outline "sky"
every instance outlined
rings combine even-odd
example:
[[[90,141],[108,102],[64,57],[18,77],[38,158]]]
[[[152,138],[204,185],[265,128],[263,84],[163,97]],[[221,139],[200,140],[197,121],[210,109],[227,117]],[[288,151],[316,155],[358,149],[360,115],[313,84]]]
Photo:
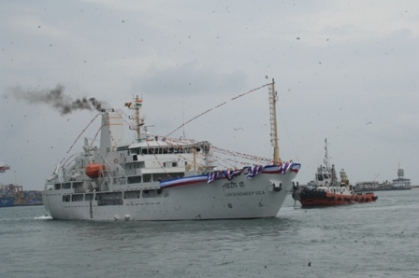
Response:
[[[10,165],[10,170],[0,174],[0,184],[18,183],[28,190],[42,190],[46,179],[52,174],[58,162],[81,150],[84,137],[93,139],[100,125],[98,119],[89,126],[98,111],[85,109],[64,113],[52,104],[19,96],[60,90],[66,100],[95,98],[108,108],[124,109],[124,103],[138,95],[143,97],[142,113],[152,134],[165,135],[177,128],[184,122],[222,103],[227,103],[196,119],[172,135],[208,141],[220,148],[263,157],[271,157],[268,92],[267,86],[234,100],[230,99],[274,80],[278,98],[277,106],[280,155],[285,162],[291,160],[302,163],[297,179],[302,185],[313,179],[317,167],[322,163],[326,137],[330,159],[337,169],[345,169],[351,183],[374,180],[381,182],[397,178],[397,170],[400,165],[414,186],[419,184],[419,108],[419,2],[386,0],[360,1],[186,1],[70,0],[62,1],[0,0],[0,162]],[[128,133],[127,142],[135,138]]]

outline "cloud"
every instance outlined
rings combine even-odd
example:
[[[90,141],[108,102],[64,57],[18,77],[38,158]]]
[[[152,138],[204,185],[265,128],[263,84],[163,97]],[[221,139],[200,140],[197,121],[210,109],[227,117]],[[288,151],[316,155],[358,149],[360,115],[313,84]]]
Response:
[[[51,3],[46,5],[29,1],[7,1],[2,4],[0,62],[0,90],[18,87],[39,92],[54,89],[59,82],[74,96],[91,96],[111,103],[113,108],[119,108],[135,94],[144,95],[143,114],[147,114],[147,124],[154,125],[149,131],[164,135],[188,120],[221,103],[275,79],[279,99],[278,103],[281,157],[301,161],[304,165],[298,176],[301,184],[312,178],[322,153],[324,137],[329,137],[333,159],[337,166],[347,168],[351,180],[365,179],[380,171],[382,179],[391,179],[399,161],[406,166],[406,173],[414,180],[419,180],[415,166],[419,161],[413,156],[416,132],[418,73],[419,25],[419,1],[359,1],[344,2],[328,1],[303,3],[293,1],[241,2],[163,1],[124,1],[93,0],[87,1]],[[0,148],[0,160],[29,174],[21,180],[25,186],[39,187],[68,149],[82,129],[97,112],[83,111],[62,116],[46,105],[33,105],[10,98],[0,100],[0,134],[3,144]],[[187,137],[209,140],[220,147],[263,156],[271,156],[269,140],[269,114],[266,89],[226,104],[192,122],[185,129]],[[49,168],[36,167],[41,156]],[[89,137],[93,137],[98,127],[94,126]],[[13,181],[7,173],[2,178]],[[182,136],[182,130],[174,135]]]
[[[163,97],[176,94],[186,97],[190,95],[208,95],[213,96],[222,94],[231,91],[236,91],[240,88],[244,88],[247,82],[245,74],[239,70],[229,73],[223,73],[219,72],[213,67],[199,67],[195,61],[178,67],[170,67],[160,70],[150,68],[144,76],[133,81],[132,88],[133,91],[143,92],[153,94],[157,96]]]
[[[419,138],[419,113],[402,113],[397,115],[390,121],[381,124],[377,132],[378,138],[374,139],[382,138],[380,141],[384,141],[389,144],[396,146],[409,145],[415,147],[418,145],[417,138]]]

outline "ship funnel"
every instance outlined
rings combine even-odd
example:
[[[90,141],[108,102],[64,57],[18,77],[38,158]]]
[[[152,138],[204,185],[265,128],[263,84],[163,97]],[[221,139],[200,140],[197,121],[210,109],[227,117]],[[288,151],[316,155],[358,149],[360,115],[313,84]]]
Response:
[[[102,113],[101,137],[100,142],[100,152],[101,156],[105,158],[108,152],[114,150],[118,146],[123,145],[123,123],[122,118],[119,113],[118,113],[113,110],[111,111],[106,111]]]

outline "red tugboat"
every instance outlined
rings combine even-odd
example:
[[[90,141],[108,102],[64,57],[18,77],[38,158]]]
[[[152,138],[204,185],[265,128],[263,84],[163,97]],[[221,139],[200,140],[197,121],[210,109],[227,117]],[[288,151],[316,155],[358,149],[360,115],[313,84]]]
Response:
[[[324,160],[325,166],[321,165],[317,168],[317,172],[315,175],[315,181],[310,182],[308,185],[300,189],[296,189],[293,193],[294,199],[299,200],[303,207],[310,207],[333,206],[360,203],[373,202],[377,200],[377,196],[373,192],[361,193],[355,193],[350,185],[346,174],[343,168],[340,172],[340,181],[338,180],[334,166],[335,165],[329,166],[329,161],[327,149],[327,139],[325,139],[326,146],[325,148],[326,152]]]

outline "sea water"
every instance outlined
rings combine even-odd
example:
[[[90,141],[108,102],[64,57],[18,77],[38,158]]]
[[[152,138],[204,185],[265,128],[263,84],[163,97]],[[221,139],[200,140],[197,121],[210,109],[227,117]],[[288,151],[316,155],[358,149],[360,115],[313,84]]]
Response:
[[[178,221],[158,222],[99,222],[50,220],[42,206],[0,208],[0,273],[2,278],[13,277],[224,277],[419,277],[419,190],[376,192],[378,199],[375,203],[359,204],[339,207],[304,209],[289,196],[276,218],[251,220]]]

